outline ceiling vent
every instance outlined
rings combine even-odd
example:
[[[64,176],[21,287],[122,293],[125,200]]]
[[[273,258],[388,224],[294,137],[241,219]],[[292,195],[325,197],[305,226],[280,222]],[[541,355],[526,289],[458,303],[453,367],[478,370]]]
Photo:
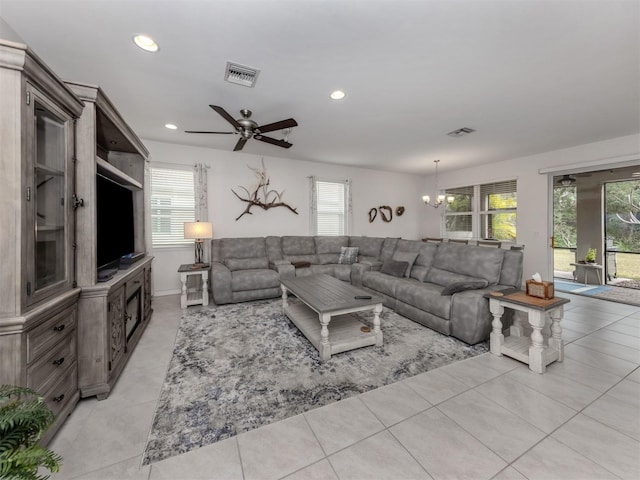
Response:
[[[258,76],[260,72],[258,69],[251,67],[230,62],[227,62],[225,74],[225,81],[236,84],[248,87],[254,87]]]
[[[474,132],[475,130],[470,128],[464,127],[459,129],[448,133],[446,134],[448,135],[455,138],[461,137],[470,133]]]

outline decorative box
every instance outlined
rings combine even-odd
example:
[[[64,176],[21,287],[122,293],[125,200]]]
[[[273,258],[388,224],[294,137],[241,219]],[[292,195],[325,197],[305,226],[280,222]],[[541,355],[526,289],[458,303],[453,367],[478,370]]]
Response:
[[[527,295],[545,299],[550,299],[554,298],[554,283],[546,281],[538,282],[534,280],[526,280],[526,291]]]

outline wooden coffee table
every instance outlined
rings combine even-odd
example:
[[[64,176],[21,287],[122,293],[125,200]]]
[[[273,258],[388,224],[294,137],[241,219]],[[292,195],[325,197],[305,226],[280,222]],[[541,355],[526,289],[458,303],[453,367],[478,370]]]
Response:
[[[380,314],[382,310],[382,299],[371,295],[365,291],[328,275],[321,274],[281,280],[283,311],[320,353],[321,360],[328,360],[334,354],[362,347],[383,344],[383,334],[380,327]],[[357,319],[352,313],[373,310],[373,330]],[[292,293],[301,301],[298,303],[288,303],[288,292]],[[355,296],[371,296],[367,299],[356,299]],[[328,330],[331,322],[331,332]]]

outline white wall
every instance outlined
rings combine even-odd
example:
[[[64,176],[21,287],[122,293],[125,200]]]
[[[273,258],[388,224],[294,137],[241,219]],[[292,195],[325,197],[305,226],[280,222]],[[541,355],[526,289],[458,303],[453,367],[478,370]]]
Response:
[[[517,178],[518,195],[517,226],[517,242],[525,245],[524,266],[524,278],[528,278],[535,272],[540,272],[544,279],[552,279],[552,250],[549,245],[552,232],[549,221],[551,184],[548,174],[538,173],[542,169],[552,169],[560,173],[563,167],[575,172],[579,165],[586,164],[594,171],[598,166],[611,166],[633,162],[640,164],[640,136],[632,135],[623,137],[496,163],[450,172],[439,172],[439,185],[441,189]],[[437,237],[441,235],[440,228],[442,209],[426,208],[423,236]],[[425,180],[424,192],[432,195],[433,184],[434,180],[432,176]]]
[[[298,210],[297,215],[283,207],[273,208],[267,211],[253,207],[250,215],[245,215],[236,222],[235,218],[245,210],[245,205],[231,192],[232,188],[241,195],[240,185],[250,190],[255,182],[254,173],[247,167],[260,168],[262,156],[142,140],[150,151],[151,163],[194,165],[199,162],[209,166],[208,175],[209,199],[209,219],[213,224],[214,238],[278,235],[310,235],[309,196],[308,177],[312,175],[329,180],[352,179],[352,200],[353,210],[352,235],[401,237],[411,239],[419,239],[425,210],[421,200],[424,178],[420,176],[269,157],[264,157],[266,170],[270,177],[272,188],[278,191],[284,190],[283,201]],[[156,294],[178,293],[180,286],[177,270],[180,264],[193,262],[193,247],[185,248],[155,249],[151,252],[155,257],[153,273],[154,290]],[[385,223],[379,214],[373,223],[369,223],[368,210],[381,205],[390,205],[394,212],[393,221]],[[405,212],[400,218],[395,215],[396,206],[405,206]]]

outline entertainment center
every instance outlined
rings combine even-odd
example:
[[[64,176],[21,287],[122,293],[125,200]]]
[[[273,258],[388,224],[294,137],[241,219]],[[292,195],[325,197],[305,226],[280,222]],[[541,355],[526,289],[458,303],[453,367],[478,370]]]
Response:
[[[147,325],[152,314],[151,257],[145,255],[145,189],[147,150],[99,87],[63,81],[25,44],[0,39],[0,172],[0,196],[3,206],[0,210],[0,250],[6,260],[0,274],[0,383],[29,387],[39,393],[57,418],[41,440],[44,445],[49,441],[75,407],[80,396],[96,395],[100,400],[108,395]]]
[[[151,315],[151,257],[132,255],[136,252],[145,252],[145,235],[144,197],[147,150],[100,88],[96,86],[67,82],[68,87],[84,102],[84,109],[77,123],[77,195],[85,200],[85,207],[77,209],[77,222],[81,228],[77,240],[77,281],[82,290],[78,302],[79,316],[83,319],[78,328],[79,345],[78,354],[80,364],[78,381],[81,398],[96,395],[100,400],[107,397],[147,325]],[[128,262],[137,257],[136,263]]]

